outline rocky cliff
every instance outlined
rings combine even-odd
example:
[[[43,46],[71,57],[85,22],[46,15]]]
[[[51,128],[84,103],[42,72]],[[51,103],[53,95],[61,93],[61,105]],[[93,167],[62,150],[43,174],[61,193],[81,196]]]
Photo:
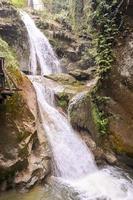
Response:
[[[132,131],[132,113],[133,115],[132,106],[133,95],[132,92],[132,86],[133,82],[132,75],[132,63],[133,59],[132,54],[133,49],[132,46],[132,30],[133,26],[132,22],[132,18],[126,16],[127,19],[125,23],[126,28],[124,32],[122,34],[114,51],[116,56],[116,60],[112,67],[112,68],[107,81],[105,82],[106,86],[106,88],[104,85],[104,88],[106,95],[110,97],[110,99],[106,107],[107,111],[108,112],[110,116],[109,120],[110,140],[113,147],[117,152],[117,153],[121,154],[123,158],[129,165],[133,164],[132,160],[129,157],[133,157],[133,145],[132,140],[133,142]],[[126,158],[125,154],[128,156],[126,160]],[[129,163],[128,158],[130,161]]]
[[[14,92],[10,97],[6,98],[4,102],[0,106],[0,189],[3,190],[8,189],[14,186],[14,185],[22,187],[23,186],[29,188],[37,182],[41,181],[48,173],[50,168],[49,165],[49,155],[48,146],[45,138],[41,138],[39,134],[41,131],[40,127],[39,122],[37,124],[37,109],[36,96],[32,85],[28,78],[20,71],[20,67],[24,64],[25,66],[27,62],[26,60],[25,51],[27,52],[27,35],[23,24],[20,18],[17,10],[9,3],[5,1],[0,1],[0,54],[5,57],[5,67],[9,75],[19,90]]]

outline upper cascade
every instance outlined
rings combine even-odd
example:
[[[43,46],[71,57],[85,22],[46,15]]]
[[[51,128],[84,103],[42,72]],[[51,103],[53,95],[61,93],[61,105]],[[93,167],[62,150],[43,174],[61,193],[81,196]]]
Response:
[[[33,20],[32,19],[26,12],[22,11],[20,13],[23,21],[27,29],[29,39],[30,49],[29,69],[29,70],[33,76],[38,74],[45,75],[56,73],[62,72],[61,71],[60,64],[50,44],[48,40],[45,36],[36,26]]]

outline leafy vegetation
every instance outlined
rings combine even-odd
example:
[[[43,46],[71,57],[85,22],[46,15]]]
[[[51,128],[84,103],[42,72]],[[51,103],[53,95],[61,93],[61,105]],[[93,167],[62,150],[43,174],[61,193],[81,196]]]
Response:
[[[16,6],[17,7],[23,7],[27,4],[27,0],[11,0],[12,4]]]
[[[92,114],[94,122],[101,136],[103,136],[107,133],[108,125],[108,119],[106,118],[105,117],[103,112],[99,112],[99,110],[97,106],[96,107],[94,103],[92,110]]]
[[[108,76],[108,72],[110,71],[112,63],[114,62],[115,58],[113,54],[113,47],[115,44],[117,35],[121,26],[121,18],[120,5],[120,1],[118,0],[110,0],[112,1],[104,0],[96,0],[93,6],[94,11],[92,17],[92,24],[96,31],[95,32],[95,45],[97,50],[96,57],[96,63],[98,67],[97,73],[99,77],[99,80],[97,86],[93,89],[92,94],[92,98],[94,105],[93,113],[94,119],[98,127],[99,131],[101,135],[105,135],[108,131],[108,119],[105,113],[104,112],[104,105],[106,102],[107,98],[103,96],[102,95],[100,90],[101,90],[103,80],[106,80],[106,76]]]
[[[93,14],[93,24],[96,29],[98,32],[96,35],[96,40],[95,40],[97,48],[97,52],[96,61],[100,71],[102,75],[108,71],[110,69],[111,65],[115,58],[113,54],[113,50],[112,49],[115,43],[115,36],[119,33],[119,29],[121,24],[121,15],[119,5],[119,0],[113,0],[109,1],[107,0],[103,0],[101,1],[97,0],[95,6],[95,10]]]
[[[21,74],[18,69],[19,64],[18,63],[17,58],[16,60],[16,56],[15,54],[6,42],[0,38],[0,55],[4,56],[5,58],[6,67],[8,72],[16,83],[16,84],[21,82],[22,78]]]
[[[18,67],[18,63],[15,58],[10,48],[6,42],[0,38],[0,55],[5,57],[6,61],[6,65],[8,69],[9,67],[11,68],[14,67],[12,68],[17,68]]]
[[[69,100],[69,98],[67,94],[63,92],[58,95],[57,105],[63,109],[63,110],[67,111]]]

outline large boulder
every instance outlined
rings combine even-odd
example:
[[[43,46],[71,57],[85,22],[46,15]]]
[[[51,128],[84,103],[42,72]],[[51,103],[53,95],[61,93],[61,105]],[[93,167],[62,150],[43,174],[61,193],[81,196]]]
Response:
[[[85,130],[89,132],[92,136],[94,140],[97,140],[98,136],[99,138],[99,133],[98,129],[97,124],[95,113],[95,106],[93,102],[92,101],[91,94],[91,90],[94,86],[95,85],[97,80],[92,80],[91,83],[88,84],[88,89],[79,93],[73,97],[69,103],[68,112],[69,118],[71,123],[74,128],[81,130]]]
[[[37,112],[37,108],[36,95],[33,87],[29,79],[25,75],[20,72],[18,68],[18,64],[11,51],[7,43],[0,38],[0,51],[5,57],[5,65],[8,75],[16,86],[19,91],[15,91],[11,96],[6,98],[4,102],[0,106],[0,189],[4,190],[13,186],[14,183],[21,186],[24,185],[28,187],[32,186],[36,182],[41,180],[45,177],[49,170],[49,155],[47,149],[47,143],[44,135],[43,141],[39,135],[40,132],[36,125]],[[24,178],[27,171],[31,171],[30,172],[27,179],[22,178],[22,177],[22,174]],[[15,177],[20,177],[19,173],[21,176],[20,180],[15,181]],[[41,163],[37,165],[36,162]],[[37,152],[44,152],[40,153]]]
[[[95,68],[91,68],[87,70],[83,70],[77,69],[69,72],[69,74],[75,78],[76,79],[80,81],[84,81],[93,79],[94,74],[95,70]]]
[[[75,96],[74,97],[70,102],[68,110],[69,118],[71,123],[74,128],[79,129],[87,130],[93,137],[93,138],[96,137],[97,133],[97,132],[94,121],[93,120],[93,115],[92,110],[93,112],[93,106],[91,100],[90,95],[87,91],[79,93]]]

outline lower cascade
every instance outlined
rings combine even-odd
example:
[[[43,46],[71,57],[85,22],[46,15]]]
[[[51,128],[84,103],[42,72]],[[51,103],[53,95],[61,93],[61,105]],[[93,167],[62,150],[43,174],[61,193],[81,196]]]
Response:
[[[21,16],[24,23],[27,29],[28,34],[29,38],[30,50],[30,70],[32,74],[29,78],[33,84],[36,92],[39,110],[39,114],[40,122],[45,134],[46,134],[53,154],[53,176],[51,179],[51,184],[61,190],[62,188],[68,192],[71,196],[65,199],[98,200],[133,200],[133,181],[125,174],[119,169],[111,167],[107,167],[102,169],[98,169],[94,160],[94,157],[80,137],[72,128],[67,118],[64,114],[57,110],[54,101],[54,93],[55,87],[49,79],[45,80],[44,75],[55,73],[61,73],[61,68],[58,59],[54,53],[52,48],[47,39],[43,34],[36,26],[34,22],[27,13],[21,11]],[[36,5],[36,1],[32,1],[35,2]]]

